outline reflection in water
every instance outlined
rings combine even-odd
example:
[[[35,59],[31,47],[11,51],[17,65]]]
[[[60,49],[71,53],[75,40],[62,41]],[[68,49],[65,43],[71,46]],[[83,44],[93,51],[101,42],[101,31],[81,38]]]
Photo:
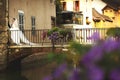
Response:
[[[52,69],[49,69],[52,67],[47,66],[49,67],[45,66],[43,67],[38,67],[30,69],[25,70],[21,73],[24,75],[29,79],[27,80],[42,80],[45,76],[50,75],[51,75]]]
[[[0,73],[0,80],[28,80],[25,76],[21,75],[21,67],[20,60],[19,60],[9,63],[12,64],[8,66],[6,70]]]
[[[21,60],[19,60],[9,63],[12,64],[8,66],[7,70],[6,70],[2,72],[0,72],[0,80],[41,80],[45,77],[49,75],[52,75],[53,72],[57,66],[55,62],[49,62],[49,61],[45,59],[37,58],[38,56],[39,55],[33,57],[33,55],[31,58],[27,58],[22,60],[22,62],[21,64]]]
[[[45,77],[49,75],[53,75],[52,74],[56,67],[57,66],[55,62],[50,62],[46,59],[37,59],[36,57],[36,60],[29,61],[24,63],[22,63],[22,75],[27,76],[25,77],[29,80],[41,80]],[[33,60],[33,57],[32,58]]]

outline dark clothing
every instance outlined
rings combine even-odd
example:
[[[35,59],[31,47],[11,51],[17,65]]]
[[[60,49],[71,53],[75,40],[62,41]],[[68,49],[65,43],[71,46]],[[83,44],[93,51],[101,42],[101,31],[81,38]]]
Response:
[[[9,22],[8,23],[8,27],[11,28],[11,26]]]

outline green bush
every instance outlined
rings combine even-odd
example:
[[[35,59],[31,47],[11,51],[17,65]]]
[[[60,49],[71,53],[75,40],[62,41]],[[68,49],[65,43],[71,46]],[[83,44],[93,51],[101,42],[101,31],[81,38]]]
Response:
[[[107,31],[107,35],[111,37],[115,37],[116,39],[116,37],[119,38],[120,38],[120,28],[118,27],[114,28],[109,28]]]
[[[54,32],[58,32],[59,30],[59,28],[57,27],[55,27],[53,28],[49,30],[48,29],[47,35],[49,36]]]

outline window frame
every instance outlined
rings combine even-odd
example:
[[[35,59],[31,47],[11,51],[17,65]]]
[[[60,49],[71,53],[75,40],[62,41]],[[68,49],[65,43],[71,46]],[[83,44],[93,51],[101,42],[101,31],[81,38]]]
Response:
[[[35,33],[36,21],[36,17],[35,16],[31,16],[31,28],[33,36]]]
[[[18,26],[19,24],[19,29],[23,31],[24,31],[24,12],[22,10],[18,10],[18,24],[19,22]]]

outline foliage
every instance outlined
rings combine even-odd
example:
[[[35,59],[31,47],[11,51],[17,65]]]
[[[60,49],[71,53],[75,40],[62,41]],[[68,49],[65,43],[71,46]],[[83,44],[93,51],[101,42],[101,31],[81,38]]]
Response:
[[[59,14],[62,10],[62,5],[60,1],[62,0],[56,0],[56,24],[58,25],[60,21],[61,23],[61,16],[59,16],[58,12]]]
[[[89,79],[90,80],[119,80],[120,78],[117,76],[115,76],[111,77],[115,79],[113,79],[110,78],[111,74],[114,74],[112,72],[114,69],[117,70],[115,69],[119,70],[120,68],[120,63],[119,65],[120,59],[120,49],[119,51],[120,46],[118,45],[120,45],[120,41],[117,41],[110,38],[111,39],[104,40],[106,41],[101,42],[101,44],[97,44],[91,48],[89,52],[85,55],[84,56],[82,60],[82,62],[87,71],[86,72],[90,74],[85,76],[90,76],[88,77]],[[93,71],[95,70],[99,72],[91,72],[91,70]],[[120,72],[116,72],[118,73],[114,73],[117,74],[117,75],[120,74]],[[116,79],[114,78],[118,78]]]
[[[66,54],[66,59],[67,57],[73,61],[73,63],[77,64],[78,61],[80,65],[73,69],[74,70],[70,73],[68,74],[71,74],[68,79],[71,80],[120,80],[120,63],[119,65],[120,61],[120,40],[115,40],[111,37],[107,39],[102,41],[101,40],[98,40],[102,42],[99,42],[97,43],[92,46],[79,44],[76,42],[74,42],[70,44],[71,46]],[[101,38],[96,37],[99,39]],[[56,71],[57,73],[57,70]]]
[[[68,37],[68,41],[70,39],[72,39],[72,35],[71,30],[62,28],[55,27],[51,29],[50,29],[47,34],[49,37],[49,39],[54,40],[54,41],[60,38],[65,38],[66,36],[66,40]]]
[[[60,35],[65,36],[67,35],[67,29],[60,29],[59,31]]]
[[[53,32],[57,32],[59,28],[57,27],[55,27],[49,30],[48,31],[47,35],[50,36]]]
[[[81,44],[77,42],[71,42],[70,45],[70,50],[74,51],[76,54],[80,54],[82,56],[83,55],[90,50],[91,46],[92,45],[87,45]]]
[[[63,54],[59,53],[61,54],[58,54],[52,53],[48,55],[49,60],[55,59],[55,60],[59,62],[60,61],[64,58],[65,59],[66,59],[68,63],[72,63],[78,65],[79,65],[80,58],[86,53],[90,50],[91,46],[92,45],[86,45],[80,44],[77,42],[71,42],[70,45],[69,50],[68,48],[69,51]]]
[[[59,27],[55,27],[51,29],[47,32],[47,34],[48,36],[51,41],[52,45],[53,52],[55,48],[54,45],[56,44],[57,40],[60,41],[64,41],[61,43],[67,42],[65,41],[70,41],[72,39],[72,35],[70,34],[72,34],[70,30],[68,33],[67,29],[57,28]]]
[[[59,64],[64,62],[62,61],[65,61],[66,57],[65,59],[66,55],[67,54],[61,53],[57,54],[59,53],[54,53],[52,52],[48,54],[48,60],[51,61],[55,61]]]
[[[60,0],[56,0],[56,12],[61,12],[62,10],[62,8]]]
[[[101,61],[98,62],[98,65],[102,67],[102,68],[108,72],[109,72],[113,69],[119,67],[120,67],[120,63],[119,65],[120,59],[120,50],[118,49],[116,49],[112,51],[108,53],[108,52],[104,54],[101,60]]]
[[[107,35],[110,36],[115,37],[116,39],[116,37],[120,38],[120,28],[118,27],[114,28],[109,28],[107,32]]]
[[[89,45],[80,44],[77,42],[71,42],[70,45],[71,46],[67,49],[70,50],[66,53],[67,57],[66,55],[68,61],[70,61],[77,66],[78,64],[79,66],[79,63],[83,55],[87,52],[88,52],[91,46]]]

